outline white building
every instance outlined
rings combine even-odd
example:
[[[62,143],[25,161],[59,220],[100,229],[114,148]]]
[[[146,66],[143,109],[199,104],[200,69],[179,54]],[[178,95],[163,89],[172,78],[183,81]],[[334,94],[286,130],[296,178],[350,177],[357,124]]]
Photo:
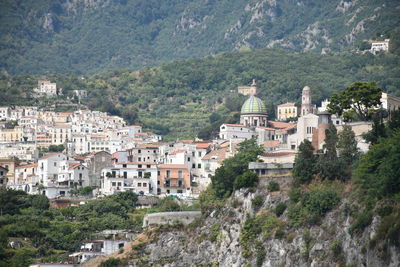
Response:
[[[106,168],[102,170],[102,174],[101,191],[104,195],[108,195],[113,194],[117,192],[132,191],[136,193],[142,193],[147,194],[151,193],[156,194],[158,185],[157,180],[157,165],[153,162],[119,162],[114,164],[114,167],[110,168]]]
[[[370,52],[374,54],[375,54],[382,51],[383,52],[388,52],[389,50],[389,45],[390,39],[386,39],[383,41],[371,41],[371,45]]]
[[[252,128],[246,127],[242,124],[222,124],[220,127],[220,131],[219,135],[220,139],[228,140],[233,139],[241,139],[245,140],[250,139],[255,136],[255,132]]]

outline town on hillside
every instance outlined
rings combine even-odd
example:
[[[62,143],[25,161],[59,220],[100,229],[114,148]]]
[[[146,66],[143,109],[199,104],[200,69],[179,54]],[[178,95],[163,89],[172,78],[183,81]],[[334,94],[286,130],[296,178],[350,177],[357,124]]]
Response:
[[[340,133],[345,124],[342,117],[328,112],[328,99],[317,105],[312,101],[312,88],[305,86],[302,91],[300,107],[293,103],[284,103],[276,106],[277,120],[269,120],[266,104],[257,96],[258,90],[255,80],[250,86],[239,86],[237,93],[248,96],[240,111],[240,120],[235,124],[227,123],[221,124],[218,136],[212,140],[178,140],[164,143],[162,136],[147,132],[139,125],[127,125],[123,118],[116,116],[111,116],[104,112],[88,110],[77,110],[73,112],[58,112],[45,110],[34,106],[0,106],[0,187],[23,191],[29,194],[44,195],[51,200],[51,207],[58,208],[85,203],[91,199],[97,199],[123,192],[132,191],[143,198],[137,203],[142,207],[150,207],[155,203],[154,199],[170,196],[188,200],[198,198],[211,182],[216,170],[227,159],[236,154],[240,143],[253,138],[264,150],[256,162],[250,162],[248,169],[260,176],[285,172],[292,170],[300,144],[308,139],[316,151],[324,148],[325,140],[325,130],[333,124]],[[70,255],[76,263],[81,263],[100,255],[105,255],[115,252],[128,242],[126,236],[122,239],[88,241],[82,245],[81,251]],[[367,121],[346,123],[354,131],[358,148],[365,153],[369,146],[362,135],[372,129],[372,123]],[[379,108],[386,109],[389,113],[400,109],[400,98],[382,92]],[[42,96],[51,96],[63,93],[50,81],[39,81],[39,89],[34,89]],[[76,92],[81,97],[85,97],[85,92]]]

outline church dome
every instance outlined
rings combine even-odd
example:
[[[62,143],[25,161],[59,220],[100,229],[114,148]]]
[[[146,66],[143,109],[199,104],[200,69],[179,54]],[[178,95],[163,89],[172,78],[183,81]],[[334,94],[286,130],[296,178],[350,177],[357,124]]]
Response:
[[[245,102],[242,107],[241,110],[241,114],[252,113],[257,113],[266,114],[267,112],[266,106],[265,105],[262,101],[262,100],[254,96],[250,96]]]

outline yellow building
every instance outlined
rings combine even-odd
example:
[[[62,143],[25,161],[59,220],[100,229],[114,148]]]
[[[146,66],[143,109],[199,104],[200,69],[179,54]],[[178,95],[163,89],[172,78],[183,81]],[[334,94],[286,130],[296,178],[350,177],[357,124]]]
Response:
[[[18,126],[15,127],[11,129],[4,129],[6,128],[0,129],[0,142],[16,142],[23,141],[24,133],[24,127]]]
[[[286,119],[294,118],[298,116],[298,112],[297,108],[294,103],[286,102],[288,103],[282,104],[277,106],[277,119],[281,121],[288,120]]]

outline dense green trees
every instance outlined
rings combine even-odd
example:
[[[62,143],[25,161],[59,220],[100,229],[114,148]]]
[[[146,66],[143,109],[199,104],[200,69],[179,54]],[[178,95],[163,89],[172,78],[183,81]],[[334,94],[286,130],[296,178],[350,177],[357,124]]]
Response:
[[[354,82],[348,86],[347,86],[345,90],[341,92],[335,93],[329,98],[330,102],[328,106],[331,113],[336,114],[343,116],[346,121],[352,119],[351,113],[348,111],[354,111],[362,121],[363,120],[366,121],[370,119],[374,108],[379,107],[380,103],[381,104],[380,100],[382,93],[381,88],[377,86],[375,82]]]
[[[212,178],[212,187],[216,196],[219,198],[229,197],[233,191],[233,190],[242,188],[243,187],[251,187],[256,185],[258,181],[257,175],[248,171],[248,166],[249,162],[256,160],[258,155],[262,153],[263,149],[257,145],[256,141],[254,138],[243,142],[239,144],[238,153],[232,157],[224,160],[222,166],[217,169],[214,176]]]
[[[81,241],[90,237],[91,233],[107,229],[128,229],[133,226],[127,212],[134,212],[137,196],[132,192],[126,192],[114,195],[101,200],[89,201],[87,204],[76,207],[69,207],[61,209],[49,209],[49,201],[44,195],[28,195],[21,191],[0,189],[0,206],[1,210],[0,223],[0,243],[2,246],[0,249],[0,266],[26,266],[30,263],[32,258],[39,257],[53,256],[57,254],[54,250],[60,250],[73,251],[79,247]],[[29,246],[21,249],[13,250],[3,256],[7,237],[15,237],[28,238]]]
[[[358,166],[355,172],[355,182],[360,185],[361,190],[365,193],[363,194],[370,199],[380,199],[384,197],[391,196],[400,193],[400,131],[398,130],[393,132],[392,136],[381,140],[380,142],[372,146],[368,152],[362,157]]]
[[[310,182],[314,173],[315,166],[316,160],[314,153],[314,149],[310,141],[305,140],[299,145],[299,150],[296,156],[294,165],[293,170],[293,175],[295,184],[302,184]]]

